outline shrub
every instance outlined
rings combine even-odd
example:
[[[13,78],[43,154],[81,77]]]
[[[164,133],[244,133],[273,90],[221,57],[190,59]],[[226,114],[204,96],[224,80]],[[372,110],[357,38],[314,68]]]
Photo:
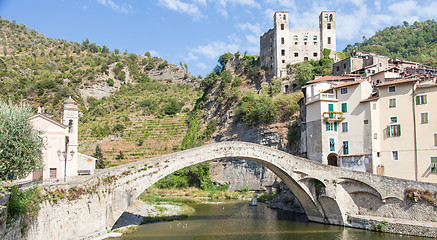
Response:
[[[302,95],[299,91],[298,93],[294,93],[285,95],[279,95],[275,96],[274,100],[274,104],[275,108],[276,109],[280,120],[286,120],[293,116],[298,109],[299,111],[299,105],[298,103],[302,96]]]
[[[124,125],[120,123],[118,123],[113,127],[112,131],[115,133],[116,132],[123,132],[124,130]]]
[[[183,107],[184,103],[180,102],[179,102],[175,99],[174,98],[170,98],[170,99],[166,104],[163,109],[165,114],[168,115],[175,115],[175,114],[180,112],[182,107]]]
[[[244,95],[241,103],[236,109],[236,115],[238,119],[242,119],[245,124],[249,126],[252,125],[262,124],[274,122],[276,113],[275,107],[271,98],[265,95],[259,95],[252,92],[249,92]]]
[[[155,66],[155,63],[154,62],[150,62],[145,66],[144,71],[148,71],[152,70]]]
[[[168,66],[168,63],[165,59],[165,61],[158,65],[158,69],[162,69]]]
[[[107,81],[107,82],[110,87],[114,86],[114,80],[112,78],[108,78]]]

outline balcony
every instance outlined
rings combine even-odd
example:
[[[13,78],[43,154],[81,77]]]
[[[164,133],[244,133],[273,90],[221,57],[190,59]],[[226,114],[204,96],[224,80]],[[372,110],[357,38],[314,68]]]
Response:
[[[307,98],[307,104],[317,101],[322,100],[337,101],[335,94],[331,93],[321,93],[314,96],[310,97]]]
[[[339,122],[345,119],[345,117],[343,117],[343,112],[339,112],[329,111],[327,112],[323,112],[322,117],[325,121],[332,122]]]

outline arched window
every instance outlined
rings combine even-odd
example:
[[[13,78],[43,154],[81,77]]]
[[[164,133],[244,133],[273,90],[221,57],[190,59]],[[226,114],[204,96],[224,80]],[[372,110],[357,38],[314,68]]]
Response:
[[[333,20],[333,14],[330,14],[329,19],[330,22],[334,21]]]
[[[331,23],[328,23],[327,25],[327,29],[331,29]]]
[[[296,35],[294,35],[293,39],[297,41],[298,40],[298,36]]]
[[[317,40],[317,36],[315,34],[313,37],[313,40],[317,41],[315,40]]]
[[[286,20],[286,15],[284,13],[283,18],[283,20]]]
[[[307,41],[308,40],[308,36],[305,35],[303,38],[304,41]]]
[[[71,134],[73,131],[73,120],[69,120],[69,125],[68,123],[69,131]]]

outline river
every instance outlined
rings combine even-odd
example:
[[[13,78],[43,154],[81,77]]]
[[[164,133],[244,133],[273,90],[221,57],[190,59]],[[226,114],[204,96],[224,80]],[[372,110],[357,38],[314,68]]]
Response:
[[[235,240],[289,240],[293,239],[318,240],[355,240],[376,239],[393,240],[397,239],[414,240],[426,240],[427,238],[405,236],[367,231],[363,230],[308,222],[306,216],[302,214],[297,214],[281,210],[270,209],[264,203],[257,206],[249,206],[244,202],[226,202],[221,204],[196,204],[192,205],[196,210],[195,214],[186,219],[181,221],[165,222],[141,225],[136,232],[123,235],[120,239],[127,240],[150,239],[191,240],[214,240],[218,239]]]

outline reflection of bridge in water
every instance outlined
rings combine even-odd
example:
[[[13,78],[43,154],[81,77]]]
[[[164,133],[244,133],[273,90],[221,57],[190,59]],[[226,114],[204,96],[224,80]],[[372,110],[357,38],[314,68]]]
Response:
[[[437,191],[437,185],[387,177],[330,166],[294,156],[278,150],[256,144],[241,142],[221,142],[145,160],[127,164],[107,169],[93,176],[84,177],[78,181],[64,185],[52,185],[49,191],[53,192],[62,188],[69,191],[70,200],[61,200],[57,203],[44,205],[41,210],[37,224],[30,230],[35,239],[65,239],[81,237],[110,228],[133,201],[149,187],[162,178],[182,168],[207,161],[222,159],[243,159],[253,161],[267,167],[280,177],[295,195],[301,204],[310,221],[340,225],[350,226],[349,217],[358,214],[430,221],[436,211],[432,204],[416,204],[405,197],[405,189],[410,188]]]

